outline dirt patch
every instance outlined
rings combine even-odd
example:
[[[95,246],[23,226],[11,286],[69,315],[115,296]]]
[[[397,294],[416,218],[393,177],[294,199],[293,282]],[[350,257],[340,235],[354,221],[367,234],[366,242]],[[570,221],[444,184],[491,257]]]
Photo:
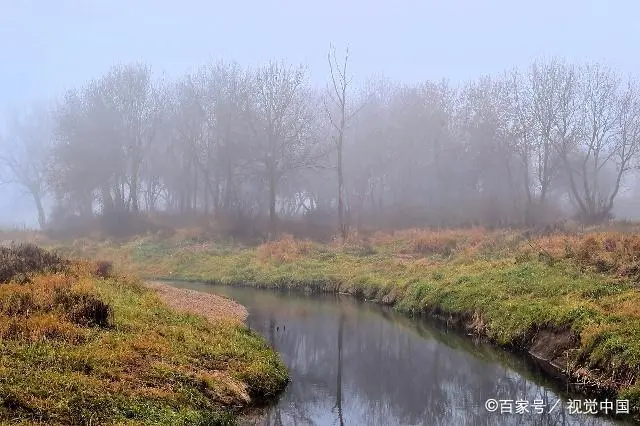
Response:
[[[571,330],[554,330],[544,329],[537,332],[529,349],[529,353],[535,357],[553,364],[559,364],[567,351],[578,346],[579,341],[575,335]]]
[[[192,313],[202,315],[212,322],[216,322],[222,320],[231,320],[242,322],[246,320],[248,313],[245,307],[230,299],[220,296],[188,289],[184,289],[173,287],[169,285],[157,282],[148,282],[144,284],[150,288],[154,289],[157,293],[168,306],[178,311]]]
[[[579,347],[579,339],[571,330],[543,329],[536,333],[531,342],[528,352],[537,362],[540,367],[549,375],[558,379],[567,380],[567,374],[572,374],[567,369],[567,356],[570,350]]]

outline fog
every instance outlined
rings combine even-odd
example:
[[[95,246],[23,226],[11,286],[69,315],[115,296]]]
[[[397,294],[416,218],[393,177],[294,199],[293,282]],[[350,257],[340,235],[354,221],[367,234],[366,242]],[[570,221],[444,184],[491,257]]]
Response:
[[[528,6],[506,2],[321,2],[311,5],[295,2],[113,1],[7,2],[0,2],[0,91],[3,180],[0,218],[4,224],[58,226],[97,214],[121,218],[123,213],[163,212],[257,221],[266,217],[272,231],[286,218],[304,218],[309,227],[342,225],[359,228],[480,225],[513,226],[544,224],[571,217],[593,223],[611,216],[635,217],[634,190],[640,123],[635,45],[640,29],[634,18],[640,8],[633,2],[537,2]],[[347,87],[342,98],[341,75],[348,46]],[[333,79],[327,55],[334,43]]]

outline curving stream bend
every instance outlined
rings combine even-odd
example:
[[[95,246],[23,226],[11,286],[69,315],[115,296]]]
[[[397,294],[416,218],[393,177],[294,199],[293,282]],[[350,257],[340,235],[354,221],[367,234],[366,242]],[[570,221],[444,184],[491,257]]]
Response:
[[[348,296],[330,295],[306,296],[302,294],[194,283],[171,283],[175,286],[219,294],[235,299],[249,309],[248,325],[263,335],[281,355],[290,372],[291,382],[276,403],[243,420],[245,424],[268,425],[423,425],[588,425],[625,424],[614,420],[587,414],[573,414],[568,411],[568,399],[572,398],[585,400],[584,396],[568,395],[543,377],[531,363],[511,354],[454,332],[448,332],[426,321],[411,319],[384,307],[357,301]],[[511,413],[489,412],[484,405],[489,398],[497,400],[513,400]],[[516,414],[516,400],[525,401],[529,413]],[[537,399],[544,401],[543,413],[538,413],[533,405]],[[509,411],[509,403],[501,403],[505,410]]]

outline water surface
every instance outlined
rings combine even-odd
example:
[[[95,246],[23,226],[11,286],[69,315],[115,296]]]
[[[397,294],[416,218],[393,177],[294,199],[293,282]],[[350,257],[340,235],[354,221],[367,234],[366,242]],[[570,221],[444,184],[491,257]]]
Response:
[[[566,392],[543,378],[530,362],[459,333],[445,330],[425,320],[413,319],[376,305],[357,301],[348,296],[332,295],[307,295],[248,288],[225,287],[194,283],[176,283],[175,285],[228,296],[246,306],[250,313],[248,325],[263,335],[281,355],[290,372],[291,382],[277,402],[260,413],[245,420],[248,424],[271,425],[504,425],[516,424],[557,425],[594,425],[622,423],[586,414],[569,414]],[[491,398],[497,400],[513,400],[512,413],[488,412],[484,403]],[[515,414],[517,399],[526,401],[529,413]],[[536,400],[544,401],[543,414],[536,413],[533,405]]]

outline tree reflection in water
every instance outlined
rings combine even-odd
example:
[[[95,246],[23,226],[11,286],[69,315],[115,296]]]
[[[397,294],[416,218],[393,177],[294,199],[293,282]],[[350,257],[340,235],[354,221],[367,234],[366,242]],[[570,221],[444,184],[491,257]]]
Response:
[[[377,306],[357,302],[350,298],[334,296],[307,296],[242,288],[215,287],[196,284],[181,284],[204,291],[214,291],[236,299],[250,310],[250,327],[263,334],[280,353],[291,373],[291,382],[281,398],[261,416],[245,421],[250,424],[271,425],[494,425],[526,424],[547,425],[599,425],[611,422],[597,417],[568,415],[565,402],[559,404],[552,413],[507,414],[489,413],[483,406],[487,399],[523,399],[531,402],[539,398],[552,406],[558,398],[558,393],[524,362],[509,354],[455,333],[441,330],[423,321],[408,318]]]

